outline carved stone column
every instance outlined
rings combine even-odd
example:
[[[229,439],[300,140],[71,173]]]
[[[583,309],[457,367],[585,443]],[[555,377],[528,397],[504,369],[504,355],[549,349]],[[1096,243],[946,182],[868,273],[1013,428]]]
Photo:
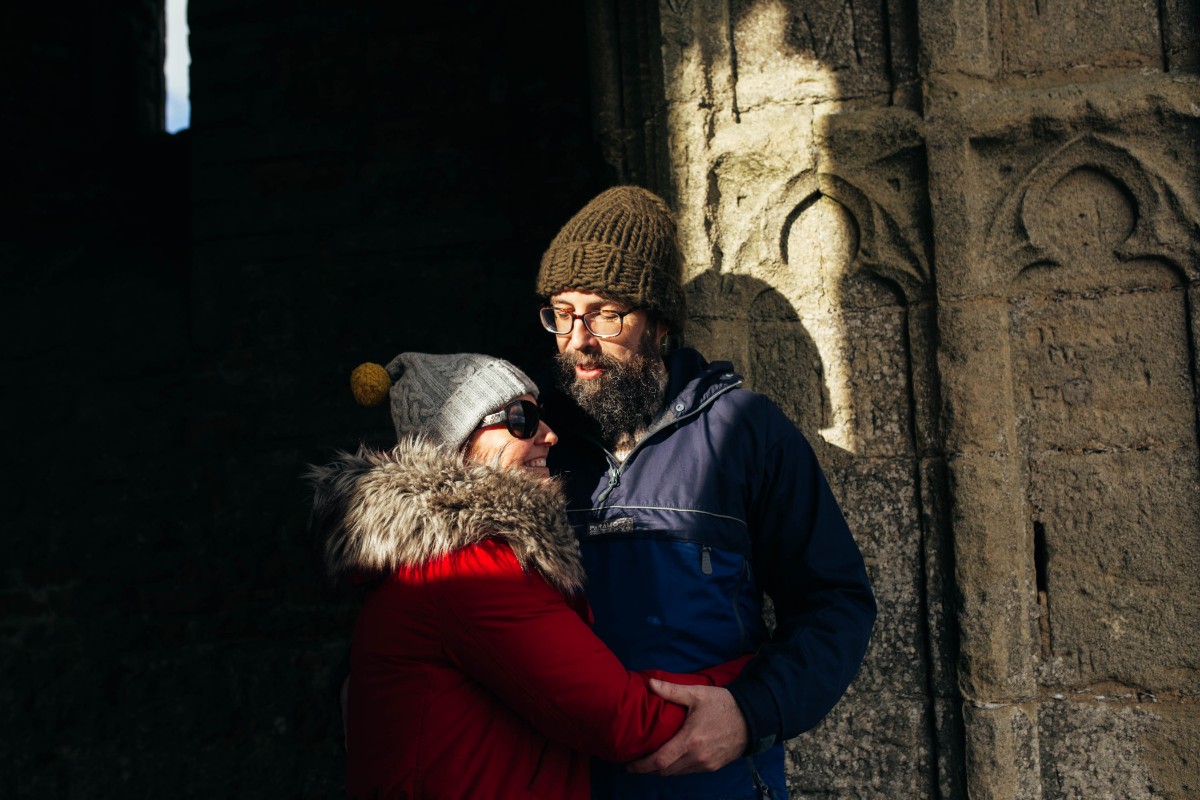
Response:
[[[622,73],[607,86],[645,103],[640,139],[643,156],[613,155],[618,175],[641,177],[668,198],[680,218],[691,317],[685,339],[711,358],[732,358],[753,387],[774,397],[815,444],[865,554],[881,603],[880,623],[863,670],[847,697],[817,729],[790,743],[792,787],[798,796],[989,798],[1186,797],[1200,785],[1196,694],[1200,679],[1200,448],[1197,444],[1200,270],[1200,94],[1197,90],[1197,11],[1178,0],[1141,1],[896,0],[662,0],[653,14],[610,0],[605,48],[623,24]]]
[[[920,6],[931,209],[938,276],[939,349],[961,642],[958,678],[965,700],[967,786],[974,798],[1187,797],[1200,781],[1193,743],[1198,723],[1193,702],[1200,660],[1195,591],[1200,570],[1200,456],[1197,451],[1195,334],[1197,142],[1196,75],[1181,72],[1196,56],[1195,15],[1170,2],[1150,10],[1139,4],[927,2]]]

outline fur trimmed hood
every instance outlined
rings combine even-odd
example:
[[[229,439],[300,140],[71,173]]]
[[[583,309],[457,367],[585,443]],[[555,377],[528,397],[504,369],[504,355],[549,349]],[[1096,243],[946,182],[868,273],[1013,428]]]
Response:
[[[378,573],[422,565],[462,548],[492,537],[509,544],[525,572],[535,570],[559,590],[569,594],[582,588],[584,579],[578,545],[566,516],[561,486],[528,472],[464,463],[459,453],[444,451],[426,439],[405,439],[390,451],[379,452],[360,447],[356,454],[340,452],[329,465],[311,467],[305,476],[313,491],[312,529],[324,539],[325,563],[330,576],[336,578],[359,572]]]

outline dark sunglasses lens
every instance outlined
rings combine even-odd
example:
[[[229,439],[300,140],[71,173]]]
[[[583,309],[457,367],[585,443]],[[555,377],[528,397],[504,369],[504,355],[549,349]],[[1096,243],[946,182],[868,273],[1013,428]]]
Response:
[[[508,431],[514,437],[520,439],[528,439],[533,437],[537,431],[540,419],[539,410],[536,404],[523,400],[512,402],[506,409]]]

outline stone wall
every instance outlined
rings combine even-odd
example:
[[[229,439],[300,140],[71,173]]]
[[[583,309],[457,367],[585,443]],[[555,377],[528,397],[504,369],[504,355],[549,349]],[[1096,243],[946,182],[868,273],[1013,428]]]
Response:
[[[627,96],[659,92],[645,149],[682,222],[692,316],[686,339],[713,357],[730,357],[813,438],[867,558],[882,610],[867,662],[847,697],[818,728],[791,743],[790,780],[796,797],[1187,797],[1200,789],[1198,741],[1200,458],[1197,448],[1197,359],[1200,154],[1197,11],[1180,3],[909,3],[667,0],[640,22],[660,32],[642,53],[654,63],[613,89]]]

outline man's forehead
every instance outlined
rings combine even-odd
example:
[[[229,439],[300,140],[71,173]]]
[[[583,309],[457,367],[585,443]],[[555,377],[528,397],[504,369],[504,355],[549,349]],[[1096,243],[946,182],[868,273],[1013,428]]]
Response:
[[[605,295],[579,290],[570,290],[557,293],[550,297],[551,303],[557,305],[570,305],[577,309],[584,308],[593,308],[606,305],[621,306],[631,305],[628,301],[611,295]]]

